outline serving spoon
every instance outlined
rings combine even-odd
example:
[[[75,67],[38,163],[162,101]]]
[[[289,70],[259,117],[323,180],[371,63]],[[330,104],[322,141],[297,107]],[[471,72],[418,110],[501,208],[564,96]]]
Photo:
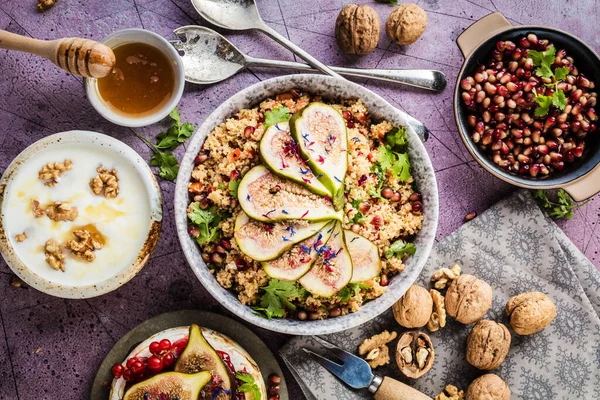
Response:
[[[225,29],[234,30],[257,30],[261,31],[302,58],[309,64],[327,74],[341,79],[341,76],[289,40],[267,25],[261,18],[257,7],[254,0],[192,0],[192,4],[201,16],[210,23]]]
[[[206,27],[190,25],[175,29],[173,33],[182,39],[170,42],[181,53],[187,82],[199,84],[213,84],[227,79],[239,72],[250,67],[271,67],[304,71],[316,71],[309,65],[295,62],[263,59],[251,57],[243,53],[222,35]],[[442,72],[433,70],[365,69],[334,67],[328,67],[336,72],[346,76],[362,77],[395,82],[439,92],[446,87],[446,78]]]

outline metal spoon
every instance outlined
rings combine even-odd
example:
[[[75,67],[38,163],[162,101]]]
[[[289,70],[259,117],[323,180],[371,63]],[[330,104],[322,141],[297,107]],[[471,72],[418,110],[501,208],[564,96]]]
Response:
[[[270,67],[308,71],[316,71],[308,65],[294,62],[253,58],[243,53],[227,39],[218,33],[206,27],[190,25],[178,28],[173,33],[181,37],[182,41],[171,41],[172,45],[181,52],[187,82],[202,84],[213,84],[227,79],[237,73],[249,67]],[[369,78],[400,83],[439,92],[446,87],[446,78],[442,72],[433,70],[362,69],[335,67],[329,67],[333,70],[343,75]]]
[[[236,30],[248,30],[253,29],[261,31],[268,35],[276,41],[302,58],[309,64],[327,74],[341,79],[341,76],[270,27],[264,22],[260,16],[254,0],[192,0],[192,4],[200,15],[210,23],[225,29]]]

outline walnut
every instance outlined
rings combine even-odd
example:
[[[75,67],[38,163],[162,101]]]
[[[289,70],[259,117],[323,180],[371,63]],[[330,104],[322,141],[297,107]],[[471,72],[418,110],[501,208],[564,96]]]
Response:
[[[43,12],[52,7],[56,4],[57,0],[38,0],[38,4],[37,5],[38,11]]]
[[[378,43],[380,35],[380,23],[379,18],[375,10],[366,5],[358,6],[354,4],[347,4],[340,12],[337,18],[336,23],[335,34],[338,45],[344,53],[353,54],[366,54],[372,52],[376,47]]]
[[[66,202],[55,202],[44,210],[47,217],[56,222],[65,221],[73,221],[77,218],[78,214],[78,209],[72,206]]]
[[[501,378],[494,374],[486,374],[473,381],[467,390],[465,400],[510,400],[511,393],[506,383]]]
[[[433,305],[433,301],[427,289],[417,285],[412,285],[407,291],[393,306],[393,313],[395,318],[399,325],[406,328],[419,328],[425,326],[429,320],[432,313]]]
[[[451,283],[445,297],[445,305],[447,314],[464,324],[470,324],[482,318],[492,305],[492,288],[485,282],[472,275],[466,274],[460,276]]]
[[[25,232],[15,235],[15,238],[17,242],[22,242],[27,239],[27,236]]]
[[[100,165],[96,170],[98,172],[97,176],[91,179],[89,184],[91,189],[94,194],[100,195],[104,189],[104,197],[109,198],[113,198],[117,197],[119,193],[118,178],[116,169],[109,170],[104,168]]]
[[[461,275],[461,268],[458,264],[454,264],[451,268],[442,268],[434,273],[431,278],[434,288],[441,290],[447,288],[450,283]]]
[[[52,187],[58,183],[62,174],[67,171],[72,169],[72,164],[71,160],[64,160],[64,162],[50,162],[43,166],[38,173],[38,179],[46,181],[44,185]]]
[[[438,291],[434,289],[430,289],[430,294],[433,301],[433,311],[428,322],[427,323],[427,327],[429,331],[433,332],[437,331],[441,328],[445,327],[446,323],[446,312],[444,302],[444,296]]]
[[[54,239],[51,239],[46,242],[45,247],[45,260],[54,270],[58,270],[65,271],[64,263],[65,257],[60,247],[59,242]]]
[[[466,359],[472,365],[483,370],[492,370],[497,368],[501,365],[509,351],[511,340],[511,336],[507,327],[503,324],[488,320],[481,320],[472,329],[467,339]]]
[[[389,356],[389,350],[386,344],[395,339],[397,336],[396,332],[389,333],[386,329],[386,331],[364,340],[360,345],[358,351],[360,356],[362,356],[369,364],[371,368],[376,368],[376,367],[389,364],[390,359]]]
[[[40,205],[39,201],[34,199],[33,201],[32,199],[31,205],[32,211],[36,219],[44,216],[45,215],[45,211]]]
[[[520,335],[530,335],[538,332],[542,330],[552,322],[556,315],[556,308],[551,299],[543,293],[539,292],[529,292],[520,294],[509,299],[506,305],[506,313],[510,319],[509,322],[514,331]]]
[[[386,30],[388,37],[394,41],[399,45],[409,45],[415,42],[424,32],[427,24],[427,15],[425,11],[415,4],[402,4],[393,11],[388,18],[386,25]]]
[[[464,392],[459,390],[457,387],[449,384],[445,388],[442,392],[435,397],[434,400],[464,400]]]
[[[434,358],[434,351],[432,343],[428,335],[419,331],[410,331],[403,334],[399,339],[396,350],[396,361],[399,369],[406,377],[416,379],[422,376],[430,370],[433,364]]]
[[[69,240],[65,246],[78,258],[84,261],[91,262],[96,258],[94,251],[99,250],[103,248],[103,244],[100,240],[96,239],[92,233],[84,229],[73,231],[74,239]]]

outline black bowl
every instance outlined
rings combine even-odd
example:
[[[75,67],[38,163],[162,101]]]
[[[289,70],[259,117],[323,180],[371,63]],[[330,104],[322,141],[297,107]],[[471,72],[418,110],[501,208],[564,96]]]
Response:
[[[509,40],[518,44],[520,38],[530,33],[536,34],[539,39],[546,39],[558,49],[564,48],[569,56],[574,57],[574,63],[578,70],[595,83],[595,88],[600,89],[600,57],[587,45],[576,37],[558,29],[539,26],[512,26],[500,13],[494,13],[473,24],[457,40],[462,51],[470,54],[465,54],[465,61],[458,76],[454,96],[455,118],[461,138],[472,155],[483,167],[496,176],[515,185],[528,188],[553,188],[562,187],[590,173],[600,162],[600,131],[587,137],[584,155],[575,162],[569,165],[562,171],[553,173],[548,176],[540,177],[532,177],[520,175],[504,170],[496,165],[491,159],[471,138],[471,129],[468,125],[467,120],[468,111],[461,100],[460,82],[465,78],[473,75],[479,65],[487,63],[492,56],[492,52],[499,40]],[[460,38],[474,28],[476,34],[480,35],[486,30],[486,26],[495,31],[488,36],[479,36],[482,41],[469,53],[469,49],[464,48],[473,43],[477,40],[472,34],[467,39],[467,46],[464,45],[465,37]],[[600,182],[589,182],[597,188],[592,195],[600,190]],[[499,27],[497,23],[503,24],[502,20],[506,22],[504,27]]]

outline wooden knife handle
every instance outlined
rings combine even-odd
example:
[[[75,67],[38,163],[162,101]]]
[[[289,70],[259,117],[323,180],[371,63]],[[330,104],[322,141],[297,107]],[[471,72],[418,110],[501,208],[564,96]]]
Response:
[[[384,377],[380,387],[374,395],[374,400],[431,400],[430,397],[405,384],[392,378]]]
[[[39,40],[14,34],[6,31],[0,30],[0,48],[25,52],[45,57],[64,70],[70,73],[86,77],[95,78],[99,78],[107,76],[112,70],[116,62],[115,56],[112,50],[107,46],[89,39],[77,38],[66,38],[49,41]]]

